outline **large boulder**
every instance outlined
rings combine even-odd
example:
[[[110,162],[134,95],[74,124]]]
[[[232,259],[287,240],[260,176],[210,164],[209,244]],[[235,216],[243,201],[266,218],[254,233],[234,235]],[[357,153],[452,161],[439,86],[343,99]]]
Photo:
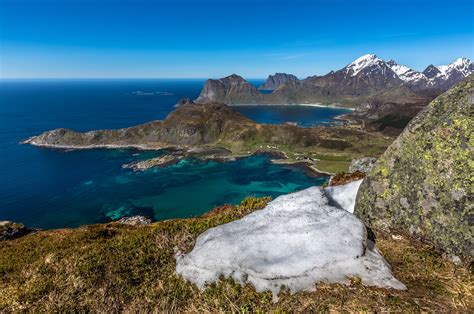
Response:
[[[370,226],[381,229],[405,231],[429,241],[447,253],[474,257],[473,234],[472,178],[473,170],[472,152],[474,139],[473,134],[473,87],[474,75],[470,77],[433,101],[413,119],[402,133],[378,160],[358,192],[355,213]]]

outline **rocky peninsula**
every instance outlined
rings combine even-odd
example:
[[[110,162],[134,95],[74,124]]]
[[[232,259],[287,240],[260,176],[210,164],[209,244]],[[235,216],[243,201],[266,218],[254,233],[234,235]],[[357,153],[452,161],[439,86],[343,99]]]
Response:
[[[247,118],[223,103],[211,103],[203,104],[186,101],[181,104],[163,120],[155,121],[127,128],[114,130],[99,130],[82,133],[63,128],[45,132],[37,136],[31,137],[21,143],[45,147],[75,149],[106,148],[134,148],[154,150],[167,148],[175,150],[175,156],[196,156],[202,158],[215,158],[224,160],[263,152],[283,154],[290,161],[300,162],[304,160],[311,163],[317,168],[329,172],[346,169],[352,158],[366,155],[377,156],[390,144],[391,139],[380,135],[339,127],[320,127],[304,128],[287,124],[279,125],[259,124]],[[146,164],[135,165],[138,169]],[[164,160],[154,160],[159,163]]]

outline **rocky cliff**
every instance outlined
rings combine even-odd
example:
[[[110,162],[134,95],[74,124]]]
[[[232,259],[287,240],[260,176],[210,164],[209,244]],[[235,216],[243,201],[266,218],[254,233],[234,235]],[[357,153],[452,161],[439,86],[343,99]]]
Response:
[[[278,88],[280,86],[284,84],[291,85],[295,85],[300,83],[299,79],[294,75],[290,74],[282,73],[276,73],[273,75],[269,75],[265,83],[261,85],[258,89],[261,90],[274,90]]]
[[[199,103],[203,103],[222,102],[228,104],[240,103],[241,104],[248,104],[259,103],[261,100],[261,95],[257,88],[236,74],[229,75],[230,76],[216,80],[212,79],[207,80],[202,91],[196,101]]]
[[[404,131],[379,159],[359,190],[355,213],[371,226],[384,229],[399,229],[420,237],[434,244],[439,248],[449,253],[474,257],[473,234],[472,176],[473,170],[472,156],[474,119],[472,114],[474,97],[473,88],[474,77],[472,74],[468,79],[437,98],[413,119]]]

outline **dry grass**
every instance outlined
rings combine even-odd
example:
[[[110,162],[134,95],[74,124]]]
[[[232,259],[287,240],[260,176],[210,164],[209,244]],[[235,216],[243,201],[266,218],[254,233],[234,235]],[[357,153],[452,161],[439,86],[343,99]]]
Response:
[[[387,311],[473,312],[473,284],[472,275],[467,265],[455,265],[443,259],[441,255],[430,246],[405,236],[399,241],[388,235],[378,233],[377,245],[394,269],[395,276],[408,286],[408,291],[379,289],[362,286],[358,278],[353,278],[352,285],[319,284],[316,291],[293,294],[282,293],[278,303],[273,304],[271,293],[258,293],[249,285],[242,287],[230,280],[223,280],[202,291],[175,275],[175,250],[187,251],[191,249],[198,234],[211,227],[234,220],[264,206],[268,199],[251,198],[236,206],[223,207],[202,218],[166,221],[146,226],[136,227],[114,224],[96,225],[79,228],[40,232],[0,244],[0,311],[89,311],[113,312],[120,311],[200,312],[313,311]]]
[[[353,181],[360,180],[364,178],[365,178],[366,174],[362,172],[358,171],[356,171],[351,173],[341,172],[338,173],[332,177],[329,183],[329,186],[333,186],[342,185],[349,183]]]

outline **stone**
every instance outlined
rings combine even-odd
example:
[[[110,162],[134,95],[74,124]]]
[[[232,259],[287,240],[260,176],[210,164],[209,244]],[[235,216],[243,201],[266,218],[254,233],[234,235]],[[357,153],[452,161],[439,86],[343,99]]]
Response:
[[[377,159],[372,157],[364,157],[362,158],[352,160],[351,164],[349,168],[349,172],[354,172],[359,171],[365,173],[371,172],[370,171],[374,165]]]
[[[152,222],[152,220],[148,218],[143,216],[137,215],[138,216],[124,217],[123,217],[117,221],[118,223],[135,226],[146,225],[151,224]]]
[[[472,179],[473,167],[472,156],[474,140],[473,132],[474,122],[472,113],[473,107],[473,75],[433,101],[412,120],[403,132],[378,160],[362,184],[358,193],[355,214],[371,227],[377,229],[404,230],[431,243],[448,254],[470,258],[474,256],[472,212],[473,214],[472,189]]]
[[[24,226],[23,224],[10,221],[0,221],[0,241],[4,241],[14,239],[20,237],[29,233],[32,231]]]

